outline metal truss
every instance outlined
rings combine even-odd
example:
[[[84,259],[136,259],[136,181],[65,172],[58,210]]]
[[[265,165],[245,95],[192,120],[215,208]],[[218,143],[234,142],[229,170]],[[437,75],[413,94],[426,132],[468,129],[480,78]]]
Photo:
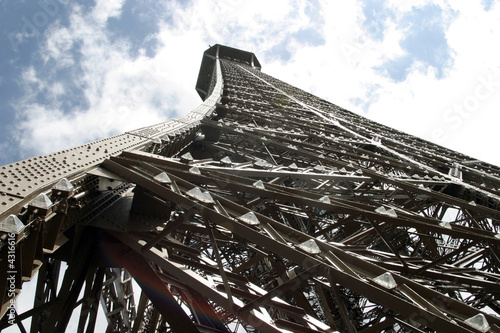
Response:
[[[262,73],[257,58],[251,53],[217,45],[205,51],[196,88],[204,103],[187,116],[95,143],[2,167],[0,189],[0,215],[2,236],[0,289],[3,293],[0,329],[14,323],[23,331],[22,320],[31,316],[31,332],[64,332],[75,309],[80,312],[77,332],[271,332],[500,332],[500,258],[500,168],[488,164],[387,127],[364,118]],[[39,272],[33,310],[11,315],[9,304],[19,293],[23,284]],[[96,319],[102,310],[108,328],[96,327]],[[140,297],[133,297],[133,286],[141,288]],[[62,277],[60,262],[69,264]],[[12,271],[16,279],[8,280]]]

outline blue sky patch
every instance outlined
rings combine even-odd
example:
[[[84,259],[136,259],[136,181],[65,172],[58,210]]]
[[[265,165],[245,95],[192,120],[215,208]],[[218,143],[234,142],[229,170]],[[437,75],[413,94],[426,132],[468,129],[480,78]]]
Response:
[[[317,46],[322,45],[325,43],[325,39],[323,35],[319,33],[316,29],[308,28],[309,29],[304,29],[300,30],[293,34],[293,38],[295,38],[299,43],[311,46]]]
[[[372,85],[368,85],[366,90],[363,95],[364,96],[359,96],[351,98],[349,101],[361,109],[364,113],[368,113],[370,105],[378,100],[379,96],[378,90],[382,87],[381,86],[377,84],[370,84]]]
[[[482,0],[482,4],[485,11],[488,11],[492,9],[493,5],[495,2],[495,0]]]
[[[383,76],[388,76],[393,80],[397,82],[401,82],[405,80],[414,61],[413,57],[409,56],[398,57],[400,58],[387,61],[383,66],[377,69],[385,75]]]
[[[2,118],[0,125],[0,142],[5,143],[10,147],[10,143],[14,142],[14,130],[12,125],[19,114],[15,107],[16,101],[22,97],[24,92],[21,77],[21,73],[31,65],[40,64],[38,51],[44,42],[44,34],[49,27],[56,23],[67,23],[69,11],[59,0],[47,0],[43,1],[1,1],[0,18],[1,25],[0,38],[1,46],[0,51],[0,107]],[[20,159],[19,150],[7,148],[9,153],[9,159]],[[0,154],[0,164],[4,164],[8,161],[6,154]]]
[[[315,24],[324,24],[325,20],[321,9],[321,5],[318,0],[311,0],[306,3],[306,6],[304,10],[305,15],[309,18],[309,20]]]
[[[110,39],[113,43],[119,39],[123,39],[130,43],[129,55],[135,58],[140,54],[140,50],[144,50],[145,55],[149,57],[154,57],[158,43],[158,41],[155,35],[158,31],[159,13],[162,10],[156,10],[160,6],[157,1],[146,1],[147,5],[141,2],[133,1],[130,0],[125,2],[120,16],[108,19],[107,28],[110,33]]]
[[[290,51],[289,52],[287,43],[288,44],[286,39],[284,39],[278,44],[276,44],[267,50],[264,54],[265,58],[277,58],[284,62],[285,62],[291,59],[292,55]]]
[[[381,0],[373,0],[369,1],[365,1],[363,7],[363,12],[365,19],[362,26],[369,36],[377,40],[383,40],[384,36],[384,29],[385,31],[384,22],[389,18],[393,18],[394,14],[390,10],[385,7],[385,1]]]
[[[443,20],[443,16],[442,9],[436,5],[427,5],[420,8],[415,8],[404,16],[399,22],[401,29],[405,31],[405,38],[401,41],[400,45],[406,54],[396,59],[388,60],[378,69],[397,82],[404,81],[415,63],[423,64],[427,68],[431,67],[435,70],[437,79],[444,78],[446,69],[453,63],[453,54],[448,45],[445,33],[445,29],[450,23]]]

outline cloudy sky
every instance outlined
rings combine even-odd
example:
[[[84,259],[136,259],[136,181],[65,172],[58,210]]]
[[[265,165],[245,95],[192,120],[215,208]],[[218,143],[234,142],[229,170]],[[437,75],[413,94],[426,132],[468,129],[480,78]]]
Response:
[[[500,5],[498,0],[388,1],[215,0],[167,1],[145,0],[81,1],[55,0],[19,1],[0,0],[1,43],[0,56],[0,165],[73,146],[184,115],[201,102],[194,88],[203,51],[211,45],[218,43],[254,52],[263,66],[263,71],[366,117],[500,166],[499,142],[500,72]]]
[[[203,51],[211,45],[218,43],[254,52],[263,66],[263,71],[366,117],[500,166],[499,144],[500,140],[500,5],[498,0],[377,1],[277,0],[193,0],[189,1],[125,0],[94,1],[44,0],[0,0],[0,165],[26,158],[52,152],[184,115],[201,102],[194,88]]]

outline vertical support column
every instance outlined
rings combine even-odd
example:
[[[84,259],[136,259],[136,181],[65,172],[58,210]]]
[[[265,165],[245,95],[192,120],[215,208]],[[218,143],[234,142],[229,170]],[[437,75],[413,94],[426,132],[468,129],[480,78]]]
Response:
[[[59,277],[61,261],[51,258],[45,258],[44,262],[41,267],[38,273],[37,285],[35,294],[34,307],[35,308],[54,300],[57,295],[57,286]],[[32,316],[30,333],[36,333],[41,331],[43,327],[50,310],[41,310]]]

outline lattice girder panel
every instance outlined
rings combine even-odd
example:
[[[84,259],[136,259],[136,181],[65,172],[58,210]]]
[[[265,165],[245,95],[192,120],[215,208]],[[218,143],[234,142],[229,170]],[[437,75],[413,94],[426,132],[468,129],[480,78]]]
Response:
[[[237,176],[232,176],[238,174],[256,177],[261,176],[265,175],[265,171],[244,169],[232,168],[227,168],[227,172],[231,172],[231,176],[224,174],[223,176],[219,176],[220,178],[220,182],[228,182],[230,179],[231,181]],[[211,177],[217,179],[215,171],[223,169],[221,166],[215,167],[206,164],[202,165],[198,165],[197,168],[201,169],[205,169],[211,172]],[[280,172],[284,175],[288,174],[287,170],[282,170],[280,171],[269,171],[270,175],[274,178],[278,177]],[[414,219],[420,219],[420,216],[414,216],[415,214],[411,211],[406,213]],[[286,187],[286,192],[291,193],[297,193],[301,190],[294,190]],[[432,220],[434,224],[441,222],[435,219],[427,218],[427,220]],[[245,190],[247,194],[252,192],[254,188],[249,188]],[[323,175],[317,174],[312,176],[320,178]],[[371,207],[368,209],[372,210],[376,208],[372,206],[363,206],[366,207]],[[301,175],[302,177],[306,176],[307,178],[307,173],[302,173]],[[401,208],[395,207],[399,211],[404,210]],[[304,196],[310,196],[309,192],[308,194],[301,194]],[[316,197],[318,198],[321,196],[317,194]],[[326,175],[322,177],[329,178]],[[451,229],[451,225],[447,227]],[[423,192],[429,192],[424,190],[423,190]],[[497,235],[492,233],[491,235]],[[192,162],[195,164],[197,162]],[[460,202],[463,204],[465,202]]]
[[[387,154],[397,157],[403,164],[411,165],[416,172],[419,168],[432,176],[444,176],[448,179],[448,173],[458,166],[459,170],[463,169],[470,170],[468,166],[469,163],[475,164],[475,161],[466,156],[455,153],[438,146],[431,144],[410,136],[406,134],[402,135],[407,140],[399,140],[392,139],[384,141],[384,135],[388,135],[389,139],[392,133],[401,133],[388,128],[381,126],[383,130],[375,134],[357,123],[368,124],[371,122],[358,116],[352,115],[350,116],[360,121],[343,122],[342,116],[335,113],[338,107],[328,104],[321,110],[314,107],[320,105],[325,105],[325,102],[307,93],[302,92],[293,97],[298,103],[301,95],[308,95],[301,100],[302,104],[315,112],[319,115],[322,115],[323,121],[326,120],[343,128],[347,132],[358,137],[362,137],[369,141],[375,138],[383,144],[378,147]],[[479,175],[484,175],[483,178],[489,178],[492,182],[487,185],[485,182],[474,181],[472,177],[468,177],[469,182],[460,184],[475,191],[484,198],[488,198],[495,201],[494,205],[498,206],[499,199],[498,194],[498,167],[493,166],[489,166],[481,171],[477,169],[472,169]],[[297,89],[276,80],[260,72],[247,67],[243,68],[242,66],[233,64],[232,66],[239,66],[245,71],[259,77],[264,77],[265,82],[267,82],[276,89],[285,86],[296,93]],[[423,153],[413,151],[419,147],[415,145],[415,142],[421,142],[430,147],[431,151],[439,151],[438,157],[430,155],[422,160]],[[347,124],[357,124],[350,128],[346,128]],[[330,113],[323,111],[328,109]],[[409,138],[414,141],[408,141]]]
[[[332,169],[322,171],[341,174],[338,169],[342,170],[351,169],[353,173],[360,175],[359,180],[367,183],[350,185],[348,189],[352,194],[354,200],[369,200],[375,202],[385,199],[387,203],[391,202],[396,205],[415,212],[423,211],[430,206],[443,202],[464,207],[472,207],[476,210],[480,210],[489,216],[499,216],[496,210],[477,206],[473,200],[469,202],[470,198],[458,199],[455,196],[457,192],[448,186],[457,186],[443,177],[437,175],[432,178],[428,176],[422,177],[415,175],[411,178],[387,176],[379,171],[375,171],[361,167],[354,170],[353,166],[342,162],[334,162]],[[264,140],[250,131],[238,132],[237,130],[205,121],[205,126],[216,126],[220,130],[231,134],[233,138],[239,137],[238,142],[244,142],[245,138],[252,139],[252,146],[262,148],[258,143],[259,138],[266,147],[265,151],[261,149],[252,153],[247,149],[245,155],[256,158],[266,159],[271,169],[273,162],[276,167],[282,167],[293,163],[301,165],[310,160],[310,165],[318,167],[318,161],[324,165],[332,165],[332,160],[301,149],[291,149],[290,145],[295,142],[287,142],[282,138],[278,141],[274,137]],[[210,143],[211,151],[214,155],[223,156],[227,155],[233,159],[235,154],[245,151],[245,148],[229,147],[232,143],[224,144],[222,140],[217,143]],[[378,186],[372,186],[375,184],[387,184],[384,190],[380,190]],[[273,148],[280,149],[280,160],[277,153],[272,154]],[[350,195],[335,189],[333,193],[337,192],[345,197]],[[285,153],[288,149],[289,159],[284,159]],[[245,172],[246,171],[237,167],[238,171]],[[266,175],[266,171],[261,171],[262,175]],[[323,186],[323,190],[327,192],[327,187]],[[223,150],[225,144],[227,148]],[[276,165],[277,161],[281,162]]]
[[[229,257],[245,253],[242,262],[249,261],[260,253],[264,256],[253,265],[265,264],[265,260],[285,260],[284,265],[277,262],[268,267],[267,277],[263,280],[268,284],[260,286],[265,292],[266,288],[279,288],[283,273],[291,270],[309,274],[313,270],[315,279],[319,279],[323,286],[331,287],[338,284],[352,291],[360,299],[369,299],[371,303],[392,309],[394,318],[402,306],[406,308],[412,304],[412,314],[424,311],[426,316],[436,317],[429,327],[437,330],[451,328],[468,331],[469,326],[457,324],[474,310],[453,299],[425,287],[426,274],[419,277],[423,285],[403,277],[406,272],[400,268],[402,275],[391,274],[399,287],[398,292],[377,290],[376,283],[369,283],[388,271],[377,264],[376,258],[384,254],[380,251],[366,250],[356,252],[356,246],[344,248],[325,241],[321,241],[260,213],[246,205],[241,205],[212,191],[199,190],[199,197],[188,191],[206,185],[207,189],[217,184],[222,187],[233,186],[241,187],[240,191],[257,194],[261,198],[272,197],[276,200],[289,202],[300,201],[306,205],[326,210],[340,210],[344,213],[361,210],[336,200],[330,199],[336,205],[309,198],[298,190],[291,194],[276,185],[267,183],[261,188],[252,184],[253,180],[230,175],[217,179],[213,171],[206,173],[210,181],[205,176],[206,169],[201,169],[201,175],[189,173],[189,167],[173,160],[161,159],[155,165],[168,174],[173,183],[163,188],[152,181],[154,174],[148,175],[119,159],[105,163],[106,167],[121,175],[133,175],[130,180],[167,200],[171,200],[186,209],[198,206],[199,212],[186,222],[176,225],[172,235],[178,242],[150,245],[154,232],[150,237],[113,233],[116,237],[136,250],[162,269],[163,274],[172,275],[175,281],[191,281],[183,287],[188,288],[196,284],[205,296],[248,323],[250,318],[233,309],[247,307],[246,302],[256,303],[253,290],[233,271],[237,268]],[[266,302],[267,315],[276,314],[272,322],[262,321],[265,328],[275,330],[272,323],[289,327],[313,321],[314,317],[327,325],[324,307],[319,311],[307,312],[299,317],[293,307],[300,304],[304,306],[312,287],[300,296],[287,289],[292,295],[287,306]],[[464,290],[470,291],[487,289],[494,292],[498,287],[487,279],[478,281],[465,275],[457,280]],[[386,222],[390,219],[386,212],[369,211],[362,214],[374,220]],[[203,249],[199,255],[180,258],[176,252],[186,247]],[[417,295],[431,295],[444,303],[431,306]],[[452,304],[466,313],[460,315],[447,309],[443,304]],[[137,153],[138,165],[145,158],[150,164],[155,157]],[[414,280],[418,265],[408,258],[408,265],[413,270],[410,274]],[[301,284],[313,286],[316,281],[302,275]],[[189,244],[180,243],[191,233]],[[363,323],[354,322],[350,324],[359,329]],[[468,290],[467,283],[471,283],[477,286]],[[442,227],[434,225],[429,229],[437,228],[444,232]],[[409,328],[416,323],[404,322]],[[436,314],[435,306],[439,307],[440,316]],[[387,258],[394,257],[392,253],[386,253]],[[192,268],[188,271],[181,269],[186,266]],[[391,307],[387,299],[395,302]],[[412,320],[420,321],[417,315]],[[247,266],[248,270],[258,266]],[[248,253],[255,253],[248,259]],[[495,237],[491,234],[490,239],[494,241]],[[387,264],[397,265],[388,260]],[[171,169],[166,165],[177,166]],[[131,160],[132,153],[126,157]],[[192,242],[203,245],[194,246]],[[249,244],[253,250],[246,249]],[[313,299],[320,299],[316,294]],[[458,322],[453,324],[451,318]]]
[[[162,171],[163,170],[168,173],[171,179],[175,179],[175,186],[171,185],[174,188],[179,189],[180,194],[184,193],[184,199],[190,196],[186,194],[190,187],[195,188],[197,184],[206,188],[235,186],[237,180],[244,183],[237,185],[244,187],[244,192],[258,194],[258,198],[272,197],[275,199],[280,197],[288,202],[298,201],[296,196],[288,193],[288,188],[285,192],[285,189],[278,191],[279,187],[272,184],[265,184],[266,188],[264,189],[254,186],[251,179],[243,179],[230,175],[226,175],[222,178],[217,178],[212,170],[206,174],[210,177],[202,177],[206,170],[201,167],[201,175],[193,174],[189,173],[190,166],[182,164],[173,160],[162,159],[156,162]],[[266,241],[268,242],[279,240],[283,243],[287,243],[291,242],[297,244],[303,243],[302,238],[296,239],[290,238],[290,234],[295,235],[300,231],[292,227],[287,227],[281,222],[276,221],[265,215],[258,215],[259,221],[272,221],[273,224],[268,224],[262,227],[261,233],[262,232],[270,238]],[[464,284],[463,287],[459,286],[454,286],[457,288],[463,288],[463,290],[472,291],[475,289],[488,288],[488,290],[492,290],[496,289],[493,283],[489,283],[486,278],[481,281],[476,281],[466,275],[457,279],[456,276],[439,273],[444,280],[457,281]],[[215,208],[215,210],[224,217],[228,219],[227,214],[232,220],[237,219],[236,210],[233,198],[227,199],[223,197],[219,197],[215,192],[210,191],[213,198],[217,198]],[[326,203],[319,201],[319,198],[308,200],[304,197],[311,196],[302,194],[300,198],[301,203],[309,205],[328,210],[338,210],[338,207],[325,207]],[[362,212],[365,217],[369,215],[370,219],[377,220],[387,223],[389,217],[386,210],[377,213],[378,217],[374,217],[373,211],[368,212]],[[397,270],[401,271],[401,273],[407,273],[405,268],[402,264],[397,262],[399,260],[394,260],[391,262],[390,257],[395,258],[395,253],[386,253],[385,255],[388,259],[386,263],[394,269],[394,266],[398,266]],[[366,256],[365,260],[371,257],[370,261],[375,261],[375,258],[380,257],[381,253],[380,251],[365,251],[367,252],[360,251]],[[201,230],[208,227],[203,225],[203,221],[207,219],[212,223],[213,223],[211,218],[201,215],[197,217],[197,230]],[[428,271],[425,269],[420,277],[422,280],[425,279],[430,282],[429,276],[432,277],[438,273],[435,271]],[[412,270],[411,274],[416,274],[418,263],[406,258],[402,258],[408,260],[408,264]],[[156,158],[152,156],[147,156],[144,154],[137,154],[136,158],[147,160],[149,164]],[[207,241],[209,233],[208,231],[203,231],[203,237],[198,237],[196,242],[202,243]],[[445,228],[434,224],[437,222],[433,222],[432,228],[429,224],[427,227],[431,232],[436,227],[435,233],[439,229],[442,233]],[[348,206],[344,203],[345,208],[341,213],[352,212],[352,207]],[[280,228],[287,228],[286,236],[281,234],[278,230],[277,225]],[[218,243],[223,244],[227,244],[228,241],[226,237],[222,237]],[[203,247],[205,251],[209,248],[214,248],[214,244],[208,244]],[[194,183],[187,185],[183,179],[191,179]],[[226,259],[224,268],[228,270],[231,266]],[[465,285],[470,283],[471,283],[477,286],[470,289]],[[248,240],[248,237],[239,236],[239,241]],[[470,237],[470,233],[468,232],[463,234],[453,233],[462,237],[466,234]],[[421,267],[424,267],[429,263],[424,261],[420,263]],[[177,232],[183,228],[181,225],[176,225]],[[176,166],[171,169],[166,167],[167,164],[174,165]],[[491,233],[490,239],[495,242],[496,238]],[[190,230],[192,231],[193,225],[190,224],[186,232]],[[238,215],[244,213],[240,211],[244,206],[239,207]],[[248,201],[255,201],[255,197],[249,197]],[[239,253],[233,249],[227,253]],[[230,282],[236,283],[237,280],[233,280],[229,277]],[[128,154],[126,158],[130,158],[133,154]],[[196,205],[192,201],[188,206]],[[175,178],[174,173],[182,178]],[[230,271],[228,271],[225,276],[230,276]],[[227,228],[223,222],[220,226]],[[195,248],[191,242],[190,244],[190,248]],[[338,205],[342,202],[336,201],[334,202]],[[419,218],[421,222],[427,219]],[[207,258],[214,262],[213,258]],[[227,191],[218,190],[222,193]],[[270,193],[271,187],[274,191]],[[149,177],[153,177],[155,175],[149,175]],[[132,180],[137,183],[137,179]],[[245,198],[240,197],[240,201]],[[181,263],[186,264],[185,260]],[[225,257],[222,255],[221,260]],[[224,280],[221,276],[219,279]],[[118,172],[115,168],[114,172]],[[359,213],[359,209],[355,210]],[[221,219],[220,215],[217,219]],[[320,241],[316,240],[316,244]],[[232,243],[230,244],[234,245],[237,243]],[[269,253],[266,257],[270,257]],[[213,273],[213,269],[209,270]],[[117,167],[119,169],[116,165],[111,168]],[[179,203],[179,200],[174,201]],[[220,264],[222,267],[222,260]],[[366,274],[364,271],[362,275]],[[108,163],[105,164],[109,167]],[[182,186],[178,185],[182,183]],[[273,211],[279,211],[278,209]],[[190,239],[194,239],[191,236]],[[490,279],[493,276],[489,276]]]

